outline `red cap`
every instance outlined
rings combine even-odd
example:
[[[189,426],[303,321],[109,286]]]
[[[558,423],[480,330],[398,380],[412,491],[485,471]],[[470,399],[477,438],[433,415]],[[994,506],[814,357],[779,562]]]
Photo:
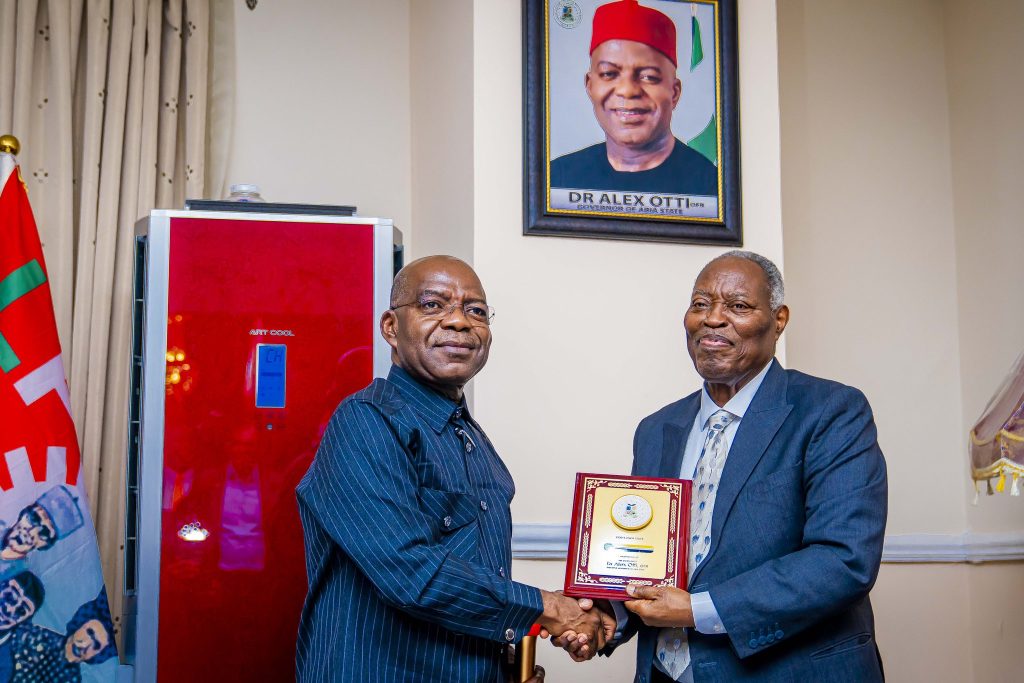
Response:
[[[669,17],[661,12],[651,8],[639,5],[636,0],[619,0],[599,6],[594,15],[590,54],[602,43],[613,39],[629,40],[645,44],[663,53],[676,66],[676,32],[675,25]]]

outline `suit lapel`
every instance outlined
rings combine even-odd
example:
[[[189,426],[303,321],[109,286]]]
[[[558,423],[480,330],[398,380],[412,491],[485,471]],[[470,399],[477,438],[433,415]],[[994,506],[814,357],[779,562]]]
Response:
[[[721,531],[739,494],[776,433],[792,410],[792,405],[786,404],[786,397],[788,381],[785,372],[777,362],[773,360],[773,365],[766,375],[762,384],[741,421],[733,440],[720,481],[713,512],[711,550],[707,558],[698,566],[690,580],[690,585],[694,585],[704,567],[708,565],[720,545]]]
[[[655,476],[670,478],[680,478],[680,472],[685,446],[700,406],[700,392],[684,401],[677,416],[663,425],[662,450],[660,462]]]

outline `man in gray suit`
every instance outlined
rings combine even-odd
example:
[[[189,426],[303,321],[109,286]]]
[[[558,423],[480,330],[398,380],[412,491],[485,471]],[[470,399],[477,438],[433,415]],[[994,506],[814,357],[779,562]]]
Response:
[[[874,682],[884,680],[868,595],[879,570],[887,508],[886,470],[870,408],[860,390],[784,368],[774,359],[776,343],[789,320],[780,273],[771,261],[753,252],[733,251],[711,261],[697,277],[685,319],[688,352],[705,383],[702,389],[642,420],[634,438],[633,475],[693,479],[688,558],[688,589],[632,587],[620,620],[621,642],[638,633],[636,683],[726,681]],[[580,639],[565,634],[552,641],[575,654]]]

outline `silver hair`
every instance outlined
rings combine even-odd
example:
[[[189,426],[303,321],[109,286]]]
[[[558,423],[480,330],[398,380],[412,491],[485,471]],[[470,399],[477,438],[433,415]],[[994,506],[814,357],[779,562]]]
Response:
[[[717,257],[714,261],[726,258],[741,258],[753,262],[761,268],[765,275],[769,290],[769,301],[770,307],[773,312],[779,309],[784,303],[785,292],[783,279],[781,273],[775,264],[769,259],[757,253],[743,250],[732,250]]]

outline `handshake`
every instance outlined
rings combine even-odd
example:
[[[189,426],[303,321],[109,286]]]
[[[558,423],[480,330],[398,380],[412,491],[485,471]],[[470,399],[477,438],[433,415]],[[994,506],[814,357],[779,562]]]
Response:
[[[553,645],[564,648],[575,661],[580,662],[589,660],[615,637],[617,620],[610,603],[606,600],[594,601],[588,598],[576,599],[570,598],[559,592],[542,591],[544,610],[538,621],[542,628],[541,637],[550,637]],[[691,627],[695,625],[690,595],[687,591],[673,587],[654,587],[629,585],[626,590],[629,598],[622,603],[625,609],[637,615],[648,627]]]
[[[544,611],[537,621],[542,628],[540,636],[544,638],[551,637],[553,644],[564,648],[575,661],[580,662],[589,660],[613,638],[616,630],[617,620],[609,603],[603,600],[595,602],[588,598],[577,599],[568,597],[559,592],[542,591]]]

